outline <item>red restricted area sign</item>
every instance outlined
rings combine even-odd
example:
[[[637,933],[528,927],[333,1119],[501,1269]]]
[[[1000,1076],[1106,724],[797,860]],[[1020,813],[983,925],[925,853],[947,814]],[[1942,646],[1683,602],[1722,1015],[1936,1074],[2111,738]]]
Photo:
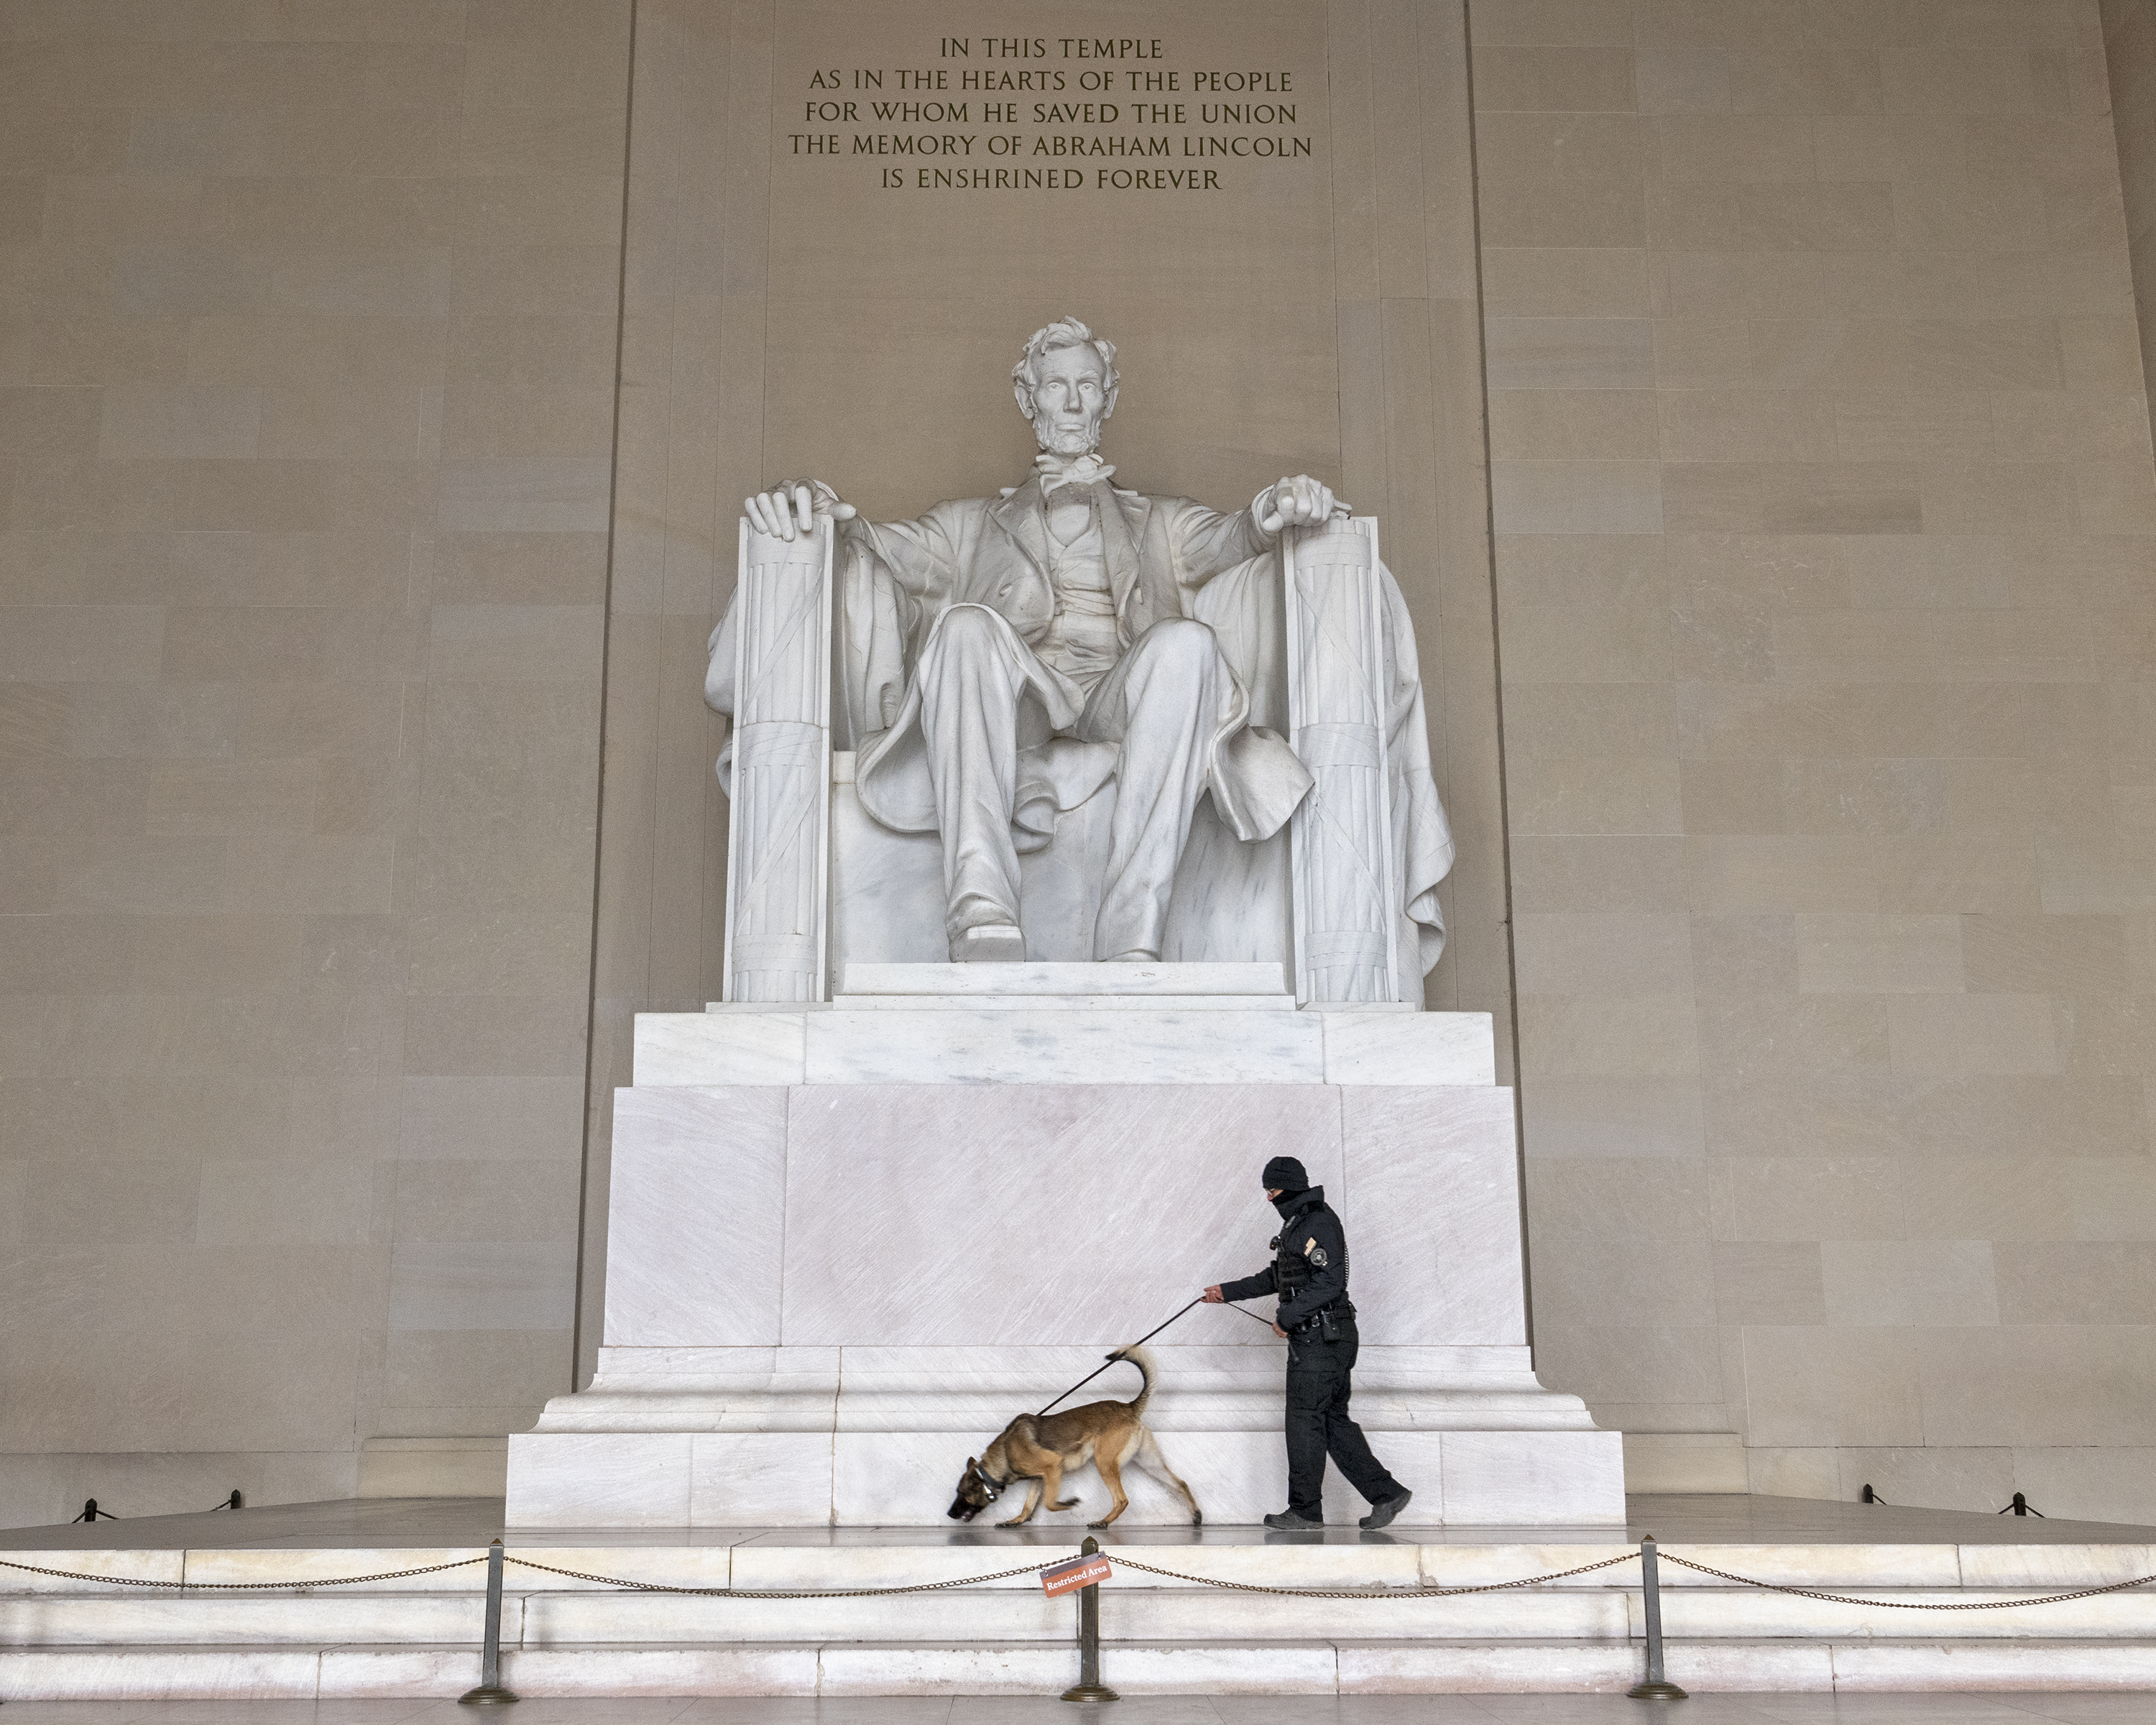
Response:
[[[1111,1576],[1111,1567],[1105,1555],[1081,1558],[1040,1572],[1044,1594],[1052,1597],[1097,1584]]]

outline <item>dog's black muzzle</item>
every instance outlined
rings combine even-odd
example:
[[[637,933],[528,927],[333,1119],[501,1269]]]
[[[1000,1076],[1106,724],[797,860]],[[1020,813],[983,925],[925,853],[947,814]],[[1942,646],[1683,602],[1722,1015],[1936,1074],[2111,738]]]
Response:
[[[969,1522],[983,1509],[996,1502],[1004,1489],[1004,1486],[993,1479],[975,1461],[962,1477],[961,1486],[951,1507],[947,1512],[948,1518]],[[980,1493],[980,1502],[974,1502],[968,1494],[972,1490]]]

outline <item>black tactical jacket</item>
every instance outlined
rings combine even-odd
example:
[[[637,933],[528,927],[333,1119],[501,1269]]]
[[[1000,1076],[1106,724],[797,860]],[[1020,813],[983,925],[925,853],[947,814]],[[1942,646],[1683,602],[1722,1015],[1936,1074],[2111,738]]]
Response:
[[[1291,1330],[1337,1299],[1344,1301],[1348,1282],[1348,1255],[1341,1219],[1325,1204],[1322,1186],[1315,1186],[1301,1192],[1284,1194],[1274,1202],[1283,1219],[1278,1255],[1306,1259],[1312,1272],[1306,1286],[1281,1297],[1276,1317],[1281,1327]],[[1276,1260],[1255,1276],[1221,1285],[1223,1296],[1233,1301],[1279,1292]]]

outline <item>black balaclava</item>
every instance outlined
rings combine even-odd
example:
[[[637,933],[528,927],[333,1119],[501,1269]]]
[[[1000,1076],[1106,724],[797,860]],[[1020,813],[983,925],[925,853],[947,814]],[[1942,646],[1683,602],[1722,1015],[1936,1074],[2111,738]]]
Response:
[[[1307,1189],[1311,1183],[1302,1163],[1293,1157],[1275,1157],[1266,1163],[1261,1178],[1261,1183],[1265,1189],[1280,1190],[1285,1195],[1291,1195]]]

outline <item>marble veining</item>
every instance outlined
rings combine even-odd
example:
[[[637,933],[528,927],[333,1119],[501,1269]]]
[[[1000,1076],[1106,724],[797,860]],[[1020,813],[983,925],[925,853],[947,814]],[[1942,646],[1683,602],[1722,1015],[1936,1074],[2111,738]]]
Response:
[[[835,1009],[806,1022],[804,1065],[808,1084],[1022,1085],[1166,1084],[1192,1077],[1210,1084],[1319,1084],[1323,1077],[1322,1029],[1312,1016],[1272,1012],[1250,1014],[995,1010],[926,1014],[854,1013]]]
[[[1326,1081],[1345,1086],[1494,1086],[1496,1081],[1493,1016],[1485,1013],[1389,1013],[1330,1010],[1322,1014]]]
[[[1211,1281],[1255,1267],[1276,1224],[1252,1172],[1273,1153],[1301,1154],[1317,1179],[1337,1179],[1341,1158],[1338,1099],[1322,1086],[1290,1085],[1127,1086],[1064,1084],[968,1088],[891,1084],[814,1086],[797,1096],[789,1126],[784,1339],[789,1343],[1049,1345],[1133,1341]],[[1200,1335],[1264,1331],[1236,1315],[1211,1312]],[[921,1146],[937,1145],[937,1179],[918,1178]],[[1070,1234],[1090,1242],[1080,1253],[1057,1251],[1052,1241]]]
[[[1360,1326],[1367,1344],[1525,1344],[1525,1313],[1517,1291],[1524,1276],[1517,1156],[1507,1153],[1513,1143],[1513,1100],[1509,1089],[1425,1090],[1351,1086],[1342,1091],[1347,1161],[1342,1214],[1356,1217],[1355,1259],[1383,1267],[1382,1296],[1368,1301]]]
[[[709,1334],[716,1296],[726,1303],[729,1338],[745,1344],[779,1341],[780,1302],[776,1280],[757,1271],[756,1225],[778,1219],[785,1186],[786,1091],[747,1086],[724,1091],[685,1088],[629,1089],[615,1093],[613,1156],[609,1182],[605,1342],[616,1346],[693,1345]],[[716,1147],[723,1147],[723,1162],[714,1169]]]
[[[1181,993],[1116,995],[861,993],[803,1011],[718,1008],[701,1014],[638,1014],[634,1033],[637,1086],[832,1084],[1008,1084],[1318,1083],[1393,1087],[1493,1086],[1494,1038],[1490,1014],[1294,1010],[1285,993]],[[1112,967],[1028,967],[1099,973]],[[888,966],[888,972],[939,968]]]
[[[805,1081],[806,1013],[729,1008],[702,1014],[638,1014],[634,1019],[634,1072],[637,1088],[672,1086],[798,1085]]]

